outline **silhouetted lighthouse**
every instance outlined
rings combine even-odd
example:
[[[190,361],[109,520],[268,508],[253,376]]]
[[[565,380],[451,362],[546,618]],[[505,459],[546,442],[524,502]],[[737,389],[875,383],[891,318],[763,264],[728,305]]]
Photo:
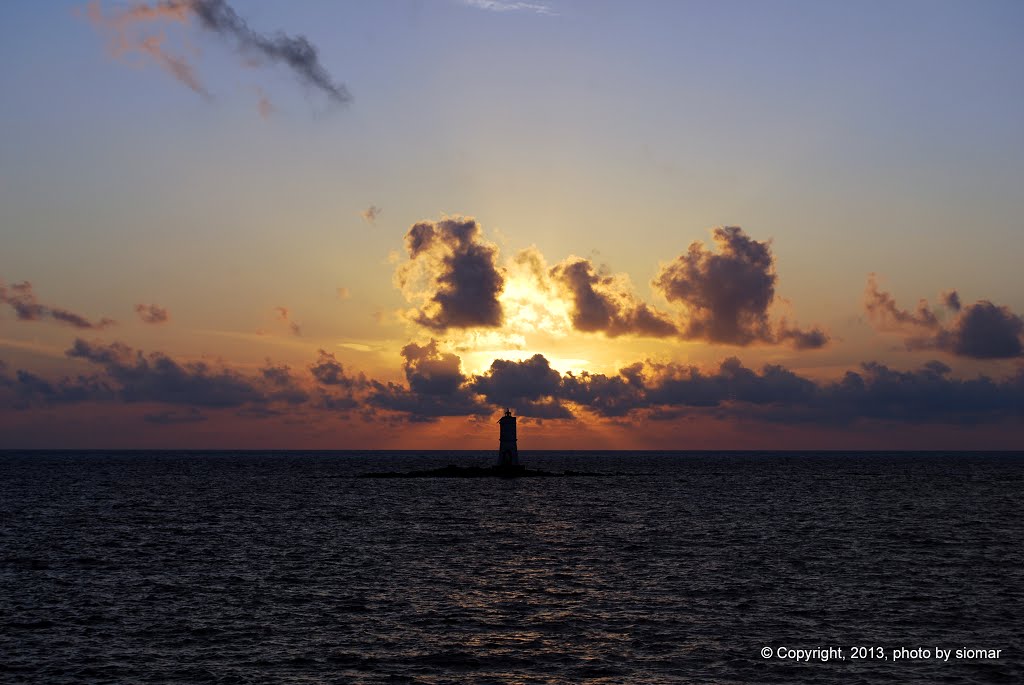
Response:
[[[516,420],[510,409],[506,409],[504,414],[499,421],[500,431],[500,435],[498,465],[499,468],[515,468],[519,466],[517,449]]]

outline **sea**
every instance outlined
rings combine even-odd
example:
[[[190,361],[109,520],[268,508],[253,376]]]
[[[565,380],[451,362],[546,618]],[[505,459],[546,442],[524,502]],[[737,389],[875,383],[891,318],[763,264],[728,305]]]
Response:
[[[1024,453],[523,452],[520,459],[532,469],[597,472],[601,477],[494,479],[364,479],[360,473],[492,464],[495,452],[68,452],[0,452],[0,683],[1023,683],[1024,667]]]

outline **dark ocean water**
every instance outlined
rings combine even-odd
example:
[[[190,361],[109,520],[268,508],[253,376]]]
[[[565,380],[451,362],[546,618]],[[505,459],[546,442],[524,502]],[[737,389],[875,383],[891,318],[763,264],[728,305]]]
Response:
[[[0,453],[0,681],[7,683],[115,682],[120,683],[705,683],[1024,683],[1024,455],[1020,454],[526,453],[523,459],[533,468],[628,472],[631,476],[518,480],[369,480],[350,477],[361,472],[491,463],[492,453]],[[1001,648],[1000,658],[893,661],[889,651],[896,648]],[[800,662],[760,656],[762,648],[842,647],[846,660]],[[852,647],[881,648],[889,659],[851,659]]]

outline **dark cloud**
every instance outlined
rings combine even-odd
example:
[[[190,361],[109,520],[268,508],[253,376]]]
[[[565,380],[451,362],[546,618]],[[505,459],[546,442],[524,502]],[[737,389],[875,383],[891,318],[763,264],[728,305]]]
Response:
[[[50,381],[22,369],[13,375],[0,363],[0,404],[16,408],[83,402],[111,401],[166,404],[187,409],[149,414],[146,420],[167,423],[196,421],[204,409],[234,408],[239,416],[262,418],[305,407],[349,412],[370,420],[433,421],[443,417],[488,416],[506,405],[525,418],[572,419],[582,411],[621,423],[706,416],[799,425],[852,425],[864,421],[897,424],[989,424],[1024,418],[1024,369],[1001,381],[987,377],[956,378],[948,365],[933,360],[913,370],[897,370],[876,362],[869,362],[833,381],[813,381],[779,365],[768,364],[757,370],[747,368],[736,358],[728,358],[711,371],[684,364],[646,362],[629,365],[610,375],[585,372],[560,374],[539,354],[523,361],[494,360],[487,372],[470,377],[462,372],[459,356],[441,350],[437,342],[407,345],[402,351],[406,384],[384,383],[346,375],[340,364],[325,351],[310,369],[318,387],[312,394],[302,389],[287,366],[268,364],[252,377],[198,362],[181,363],[159,353],[144,354],[120,343],[100,344],[77,339],[67,355],[101,367],[101,374]]]
[[[467,379],[462,373],[460,357],[452,353],[441,352],[436,341],[431,340],[427,345],[411,343],[402,349],[407,388],[393,383],[372,382],[373,389],[369,396],[369,402],[379,408],[408,414],[410,419],[416,421],[431,421],[444,416],[489,415],[494,409],[482,403],[466,385]]]
[[[559,375],[541,354],[524,361],[495,360],[488,372],[470,380],[467,386],[494,406],[511,406],[519,415],[546,418],[573,418],[572,407],[611,419],[670,419],[712,413],[716,416],[797,424],[848,425],[864,420],[911,423],[977,423],[996,422],[1024,414],[1024,371],[999,382],[983,376],[970,379],[953,378],[949,367],[934,360],[913,371],[898,371],[873,361],[833,382],[815,382],[779,365],[767,364],[758,371],[745,367],[736,357],[726,359],[712,372],[689,365],[638,363],[623,368],[615,375],[584,373]]]
[[[420,222],[410,227],[405,240],[410,260],[396,270],[396,283],[410,300],[425,300],[425,304],[410,315],[411,320],[433,331],[443,332],[451,328],[497,327],[503,324],[503,313],[498,297],[504,288],[504,276],[496,264],[497,249],[484,241],[479,224],[472,218],[450,218],[435,222]]]
[[[1021,415],[1024,405],[1024,372],[1003,381],[996,381],[985,376],[968,379],[957,379],[950,376],[951,368],[934,360],[913,371],[898,371],[878,363],[865,363],[859,372],[848,372],[841,381],[823,385],[823,405],[811,407],[810,416],[814,418],[821,413],[838,420],[848,422],[863,418],[895,422],[927,423],[984,423]]]
[[[103,344],[76,339],[72,347],[66,352],[67,356],[84,360],[102,367],[106,375],[116,383],[118,397],[126,402],[149,402],[188,405],[200,407],[237,407],[248,403],[269,401],[269,394],[252,379],[226,368],[215,368],[202,361],[181,363],[158,351],[145,355],[121,343]]]
[[[812,328],[808,330],[804,330],[788,326],[787,322],[783,320],[776,329],[776,341],[781,342],[790,343],[794,348],[799,350],[818,349],[827,345],[830,339],[824,331],[817,327]]]
[[[931,337],[908,339],[907,344],[910,349],[940,349],[955,355],[979,359],[1000,359],[1020,357],[1024,351],[1022,336],[1024,332],[1024,320],[1004,306],[998,306],[988,301],[980,301],[962,309],[959,315],[948,327],[940,330]]]
[[[113,320],[104,318],[97,322],[93,322],[80,315],[65,309],[39,303],[30,282],[26,281],[7,286],[4,282],[0,280],[0,302],[7,304],[12,308],[19,320],[28,321],[50,320],[79,329],[102,329],[115,324]]]
[[[162,30],[146,35],[138,30],[145,25],[187,24],[193,17],[201,27],[230,41],[244,58],[247,66],[254,66],[266,62],[286,65],[301,82],[322,92],[333,102],[343,104],[350,102],[352,98],[346,87],[333,79],[321,62],[316,47],[304,36],[291,36],[279,31],[269,34],[253,31],[225,0],[159,0],[151,3],[138,2],[109,16],[104,15],[98,1],[88,3],[86,14],[93,25],[111,35],[111,50],[115,56],[135,52],[151,59],[188,87],[206,97],[210,96],[186,58],[169,52],[165,47],[165,34]],[[268,98],[260,91],[260,111],[265,117],[272,108]]]
[[[1001,382],[982,376],[971,379],[951,378],[951,368],[934,360],[912,371],[897,371],[876,362],[866,363],[857,371],[849,371],[839,381],[818,383],[777,365],[765,365],[760,372],[744,367],[737,358],[723,360],[718,369],[709,373],[692,366],[669,364],[634,365],[623,369],[618,376],[567,374],[562,380],[560,396],[605,418],[633,415],[655,419],[669,419],[712,411],[719,417],[731,417],[788,423],[851,424],[863,420],[911,423],[977,423],[996,422],[1024,414],[1024,371]]]
[[[573,419],[572,407],[612,419],[670,419],[712,413],[716,416],[799,424],[847,425],[863,420],[911,423],[974,423],[997,422],[1024,413],[1024,372],[1000,382],[983,376],[972,379],[953,379],[950,367],[934,360],[912,371],[898,371],[873,361],[833,382],[815,382],[779,365],[769,364],[757,371],[746,367],[736,357],[726,359],[712,372],[689,365],[638,363],[622,368],[617,375],[557,373],[541,354],[524,361],[495,360],[487,372],[468,381],[467,386],[494,407],[508,406],[524,417]]]
[[[486,373],[473,379],[469,386],[474,392],[483,396],[491,406],[514,407],[519,415],[538,418],[573,419],[572,413],[562,405],[559,398],[562,388],[562,379],[559,373],[550,367],[548,360],[539,353],[527,360],[520,361],[494,360]]]
[[[942,293],[940,297],[943,304],[949,309],[954,312],[959,312],[962,307],[960,296],[956,290],[950,290]]]
[[[751,405],[782,404],[787,405],[811,403],[814,399],[816,388],[815,384],[777,365],[765,365],[760,374],[743,366],[739,359],[731,357],[721,362],[716,372],[706,373],[695,367],[670,364],[652,367],[650,377],[645,379],[645,400],[650,406],[673,407],[716,407],[725,403],[741,403]]]
[[[624,279],[599,275],[590,260],[571,256],[550,270],[551,277],[564,288],[572,302],[572,322],[575,329],[586,332],[602,332],[611,337],[627,334],[655,337],[664,337],[677,334],[678,330],[668,317],[642,302],[631,293]]]
[[[74,378],[65,377],[57,381],[50,381],[25,370],[18,370],[14,378],[3,384],[10,388],[14,394],[14,407],[25,408],[36,405],[68,404],[90,401],[104,401],[112,399],[116,396],[115,392],[107,382],[99,377],[80,375]]]
[[[286,387],[293,383],[293,380],[290,369],[287,365],[275,365],[268,359],[266,362],[267,366],[260,369],[260,374],[270,385],[278,387]]]
[[[167,309],[154,304],[136,304],[135,310],[141,320],[146,323],[153,324],[160,324],[169,321],[169,313]]]
[[[580,406],[585,407],[599,415],[607,417],[621,417],[646,404],[644,396],[645,390],[642,375],[643,363],[637,363],[620,370],[618,375],[593,374],[585,371],[578,375],[567,373],[562,379],[561,395],[567,400]]]
[[[308,368],[310,372],[318,385],[317,403],[323,408],[334,411],[345,411],[354,409],[360,405],[358,395],[370,385],[363,374],[351,375],[346,373],[343,366],[336,358],[334,354],[320,348],[317,361]]]
[[[345,104],[353,98],[344,85],[335,82],[320,61],[318,51],[305,36],[291,36],[279,31],[272,34],[257,33],[223,0],[191,0],[187,3],[204,28],[234,40],[238,49],[245,55],[287,65],[300,80],[324,93],[335,102]]]
[[[308,368],[318,384],[329,386],[338,386],[348,389],[365,385],[366,381],[362,376],[354,377],[346,374],[342,364],[338,362],[334,354],[321,349],[318,352],[318,360]]]
[[[431,340],[427,345],[409,344],[402,348],[401,354],[405,360],[404,367],[406,377],[413,392],[429,395],[449,395],[457,392],[465,379],[461,372],[461,359],[453,353],[440,353],[436,340]]]
[[[683,338],[705,340],[709,342],[744,346],[756,343],[790,342],[804,349],[824,346],[829,338],[820,330],[803,331],[789,326],[777,332],[769,317],[768,310],[775,298],[776,276],[773,257],[769,244],[752,239],[738,226],[714,228],[713,237],[719,253],[707,250],[701,242],[693,242],[687,251],[662,268],[652,283],[669,301],[683,306],[687,317],[682,333]]]
[[[706,250],[701,242],[694,242],[686,253],[662,268],[654,283],[670,302],[678,302],[686,307],[688,316],[686,337],[706,339],[712,342],[745,345],[758,341],[771,342],[772,336],[767,310],[773,299],[776,279],[771,251],[768,244],[751,239],[738,227],[719,227],[714,230],[714,239],[719,249],[718,255]]]
[[[254,377],[203,362],[180,362],[160,352],[146,354],[119,342],[108,343],[90,342],[78,338],[66,353],[69,358],[83,360],[99,368],[99,372],[52,381],[20,369],[14,377],[7,376],[0,368],[0,386],[5,392],[0,404],[23,408],[31,406],[89,402],[149,403],[212,409],[233,408],[252,410],[276,407],[295,407],[309,403],[311,396],[287,366],[268,363]],[[167,416],[157,422],[171,422]]]
[[[290,368],[286,365],[275,365],[268,359],[265,366],[259,370],[260,385],[265,395],[265,401],[273,403],[285,403],[291,405],[303,404],[309,397],[308,392],[302,388],[298,381],[292,374]]]
[[[921,299],[915,312],[900,309],[891,294],[879,290],[874,275],[869,278],[865,299],[865,308],[873,325],[879,330],[901,332],[907,335],[904,342],[909,350],[941,350],[954,355],[978,359],[1004,359],[1024,356],[1024,319],[1006,307],[983,300],[964,307],[956,290],[943,293],[941,299],[946,308],[956,315],[945,324],[929,306],[927,300]]]

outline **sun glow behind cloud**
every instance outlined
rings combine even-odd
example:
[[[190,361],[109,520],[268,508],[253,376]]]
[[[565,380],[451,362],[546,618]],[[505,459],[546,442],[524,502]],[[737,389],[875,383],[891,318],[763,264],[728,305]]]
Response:
[[[519,261],[513,261],[507,268],[507,276],[504,290],[499,298],[506,318],[505,329],[520,335],[540,333],[556,338],[566,337],[571,331],[571,314],[569,302],[551,291],[549,284],[539,274]]]

